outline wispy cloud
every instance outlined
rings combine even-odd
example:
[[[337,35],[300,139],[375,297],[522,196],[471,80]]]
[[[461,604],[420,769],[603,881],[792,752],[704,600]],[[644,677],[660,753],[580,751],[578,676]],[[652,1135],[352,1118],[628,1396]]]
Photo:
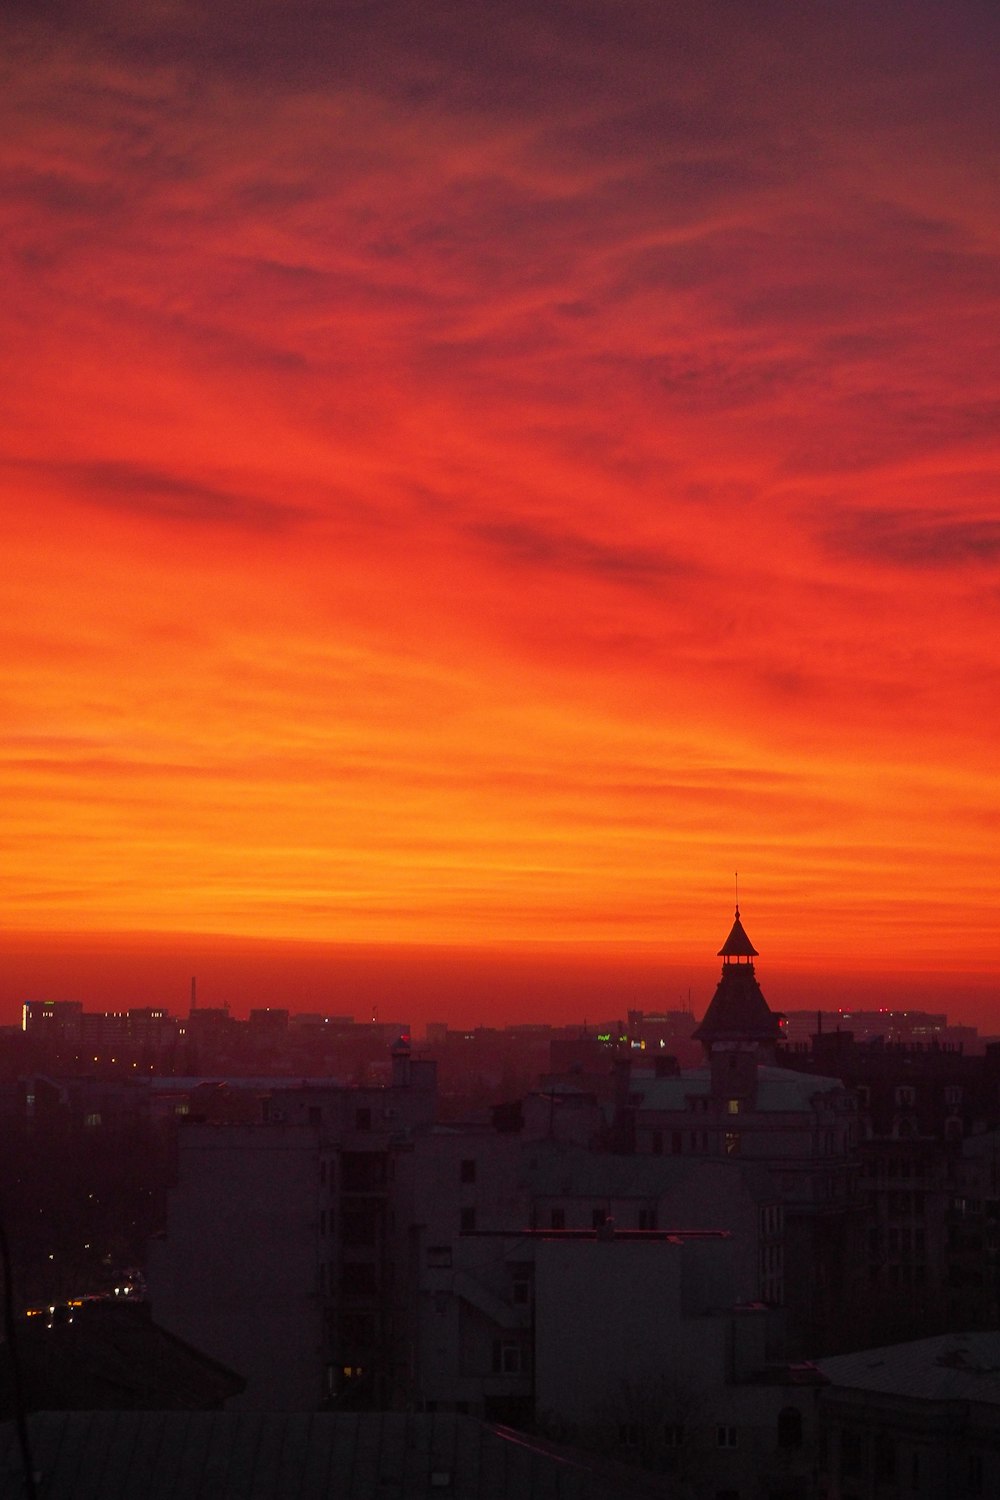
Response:
[[[0,875],[31,866],[33,922],[48,882],[62,921],[76,901],[92,926],[118,910],[128,869],[128,925],[289,925],[384,939],[401,912],[410,936],[573,933],[606,908],[609,932],[671,904],[714,889],[715,867],[748,844],[774,889],[808,866],[811,899],[882,911],[886,868],[913,872],[954,835],[937,814],[955,777],[971,805],[992,806],[995,644],[982,619],[996,601],[995,152],[1000,106],[994,78],[1000,14],[990,3],[866,7],[518,0],[485,9],[431,0],[264,0],[249,23],[243,3],[9,2],[1,19],[0,226],[8,259],[0,327],[0,439],[6,492],[0,711],[13,736],[5,767],[19,834]],[[985,866],[971,816],[953,856],[974,886]]]
[[[883,511],[871,509],[858,511],[845,516],[824,534],[826,543],[841,554],[877,567],[884,566],[921,570],[943,570],[977,568],[1000,562],[1000,520],[989,518],[962,519],[945,514],[912,510]]]

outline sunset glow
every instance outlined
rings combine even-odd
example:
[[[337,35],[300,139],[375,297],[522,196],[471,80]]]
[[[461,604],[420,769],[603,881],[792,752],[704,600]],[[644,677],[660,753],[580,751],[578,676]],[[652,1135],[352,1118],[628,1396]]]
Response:
[[[997,165],[1000,15],[993,4],[513,4],[103,3],[6,8],[3,32],[3,353],[2,917],[8,946],[36,951],[114,932],[162,943],[171,933],[400,948],[597,952],[676,967],[711,958],[727,929],[738,868],[749,930],[768,961],[808,973],[922,973],[981,991],[980,1025],[996,1000],[1000,573]],[[0,981],[4,1020],[24,997],[24,967]]]

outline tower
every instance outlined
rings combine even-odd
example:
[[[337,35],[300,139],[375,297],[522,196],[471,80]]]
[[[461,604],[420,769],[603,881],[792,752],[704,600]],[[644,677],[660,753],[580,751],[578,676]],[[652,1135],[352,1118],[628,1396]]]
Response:
[[[774,1045],[780,1036],[780,1017],[770,1010],[756,978],[754,960],[758,955],[743,926],[738,904],[731,930],[718,955],[723,959],[722,971],[715,993],[702,1021],[692,1035],[702,1043],[712,1068],[712,1092],[752,1099],[756,1093],[756,1074],[759,1063],[773,1061]]]

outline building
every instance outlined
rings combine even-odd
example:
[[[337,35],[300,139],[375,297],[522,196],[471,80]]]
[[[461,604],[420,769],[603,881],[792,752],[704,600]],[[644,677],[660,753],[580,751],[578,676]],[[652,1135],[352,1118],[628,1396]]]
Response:
[[[706,1056],[702,1067],[684,1070],[632,1062],[617,1135],[638,1153],[710,1160],[740,1160],[767,1171],[784,1214],[783,1284],[792,1349],[806,1356],[837,1346],[844,1333],[844,1308],[851,1305],[859,1283],[860,1200],[858,1194],[858,1121],[856,1097],[838,1077],[796,1072],[776,1065],[782,1018],[770,1010],[755,974],[756,953],[737,910],[732,928],[718,955],[723,959],[721,978],[703,1019],[694,1033]]]
[[[818,1366],[825,1380],[819,1399],[820,1483],[829,1500],[938,1500],[942,1497],[993,1496],[1000,1492],[1000,1334],[996,1330],[940,1336],[821,1360]]]
[[[435,1064],[412,1058],[407,1042],[393,1046],[391,1086],[367,1088],[329,1084],[273,1085],[260,1099],[257,1123],[187,1124],[178,1133],[178,1184],[170,1197],[166,1236],[151,1245],[148,1273],[150,1298],[157,1321],[246,1377],[247,1389],[237,1403],[255,1409],[314,1410],[325,1404],[394,1405],[402,1276],[392,1253],[392,1197],[398,1157],[407,1151],[414,1131],[434,1119]]]

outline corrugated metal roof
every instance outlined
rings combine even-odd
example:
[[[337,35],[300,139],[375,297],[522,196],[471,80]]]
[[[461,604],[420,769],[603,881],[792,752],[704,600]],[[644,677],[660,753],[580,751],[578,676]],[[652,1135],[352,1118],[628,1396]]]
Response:
[[[455,1414],[182,1412],[35,1413],[29,1420],[34,1466],[43,1500],[423,1500],[595,1500],[628,1500],[667,1493],[658,1479]],[[0,1425],[0,1496],[22,1494],[23,1470],[13,1422]]]
[[[1000,1331],[991,1330],[965,1333],[948,1333],[926,1339],[868,1350],[816,1361],[817,1366],[834,1387],[934,1401],[951,1400],[982,1403],[1000,1406]]]

